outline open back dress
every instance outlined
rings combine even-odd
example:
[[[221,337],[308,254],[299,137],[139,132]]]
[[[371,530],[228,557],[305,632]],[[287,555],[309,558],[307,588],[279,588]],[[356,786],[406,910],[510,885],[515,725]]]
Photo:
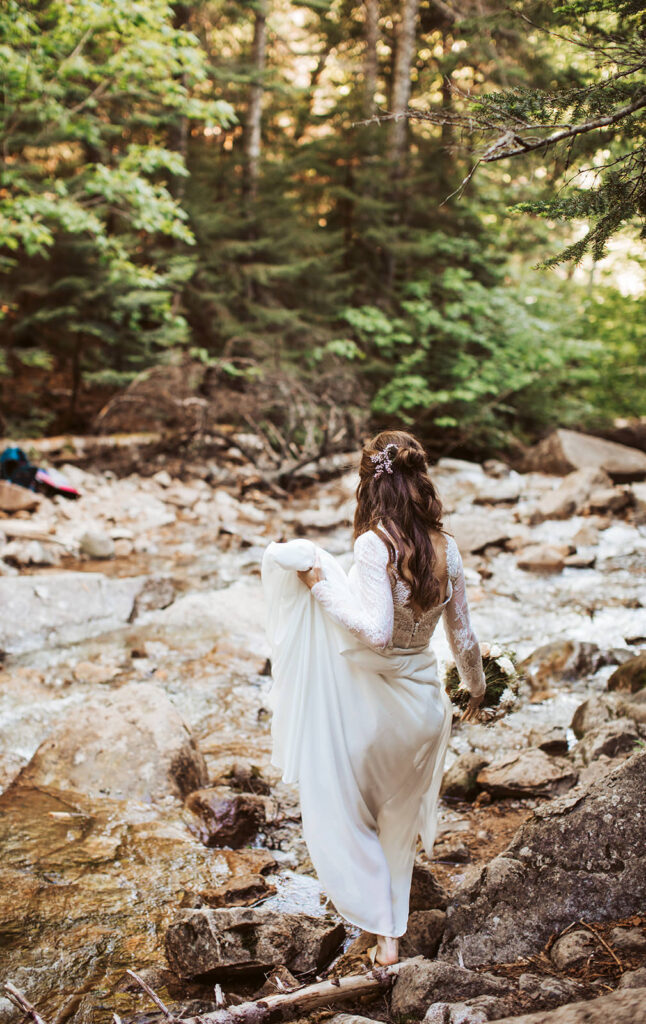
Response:
[[[462,683],[476,697],[485,690],[481,653],[470,621],[462,562],[456,543],[448,535],[437,541],[439,565],[445,566],[445,597],[443,602],[419,614],[409,603],[410,590],[390,560],[387,546],[377,533],[368,531],[354,541],[354,564],[347,575],[335,557],[306,539],[270,544],[263,555],[262,574],[267,611],[267,631],[272,650],[273,763],[282,769],[285,782],[298,782],[305,839],[321,885],[343,918],[370,933],[398,937],[406,931],[411,880],[418,835],[430,855],[437,829],[437,806],[452,718],[452,706],[440,682],[436,659],[428,644],[441,617]],[[325,576],[309,590],[295,573],[317,564]]]

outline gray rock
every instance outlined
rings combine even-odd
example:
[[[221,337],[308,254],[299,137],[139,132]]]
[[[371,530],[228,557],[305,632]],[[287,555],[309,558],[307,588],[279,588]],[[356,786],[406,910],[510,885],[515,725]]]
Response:
[[[466,752],[458,757],[444,775],[442,782],[441,793],[443,797],[468,801],[473,801],[481,790],[481,786],[477,781],[477,776],[481,769],[488,763],[488,759],[476,753]]]
[[[337,950],[345,935],[345,927],[326,918],[246,908],[182,910],[168,929],[166,936],[166,954],[172,970],[182,978],[221,977],[233,973],[260,973],[280,964],[297,974],[321,969]]]
[[[439,909],[444,911],[448,903],[448,896],[446,891],[435,878],[430,868],[422,864],[415,864],[412,877],[409,906],[410,911]]]
[[[482,510],[477,512],[463,513],[457,513],[450,516],[449,527],[461,551],[475,553],[489,546],[501,544],[511,536],[513,531],[513,525],[508,517],[499,513],[485,514]]]
[[[492,762],[478,773],[477,783],[493,797],[552,796],[565,792],[577,783],[578,774],[571,763],[563,758],[554,757],[537,748],[531,748],[526,750],[510,752]]]
[[[643,989],[646,998],[646,966],[632,971],[626,972],[622,975],[618,985],[618,989]]]
[[[572,748],[571,755],[576,764],[588,764],[602,756],[615,758],[621,755],[628,756],[636,751],[644,730],[639,727],[633,720],[627,717],[621,717],[591,730]]]
[[[0,616],[0,649],[11,654],[19,654],[48,647],[74,643],[116,628],[128,621],[135,597],[143,585],[143,579],[139,577],[111,579],[99,573],[81,573],[68,572],[55,575],[35,575],[16,578],[0,578],[0,607],[12,607],[12,616]]]
[[[528,972],[521,974],[518,980],[519,991],[530,997],[535,1004],[544,1008],[552,1008],[585,996],[584,986],[570,978],[560,978],[553,975],[537,975]]]
[[[328,1020],[327,1024],[382,1024],[382,1022],[375,1021],[374,1019],[359,1015],[345,1013],[341,1013],[334,1016]]]
[[[635,694],[629,695],[620,695],[618,699],[617,708],[619,714],[630,718],[637,723],[641,725],[646,725],[646,689],[642,689]]]
[[[94,559],[109,559],[114,557],[115,548],[113,539],[107,534],[97,531],[86,531],[81,537],[79,542],[81,552]]]
[[[513,986],[506,980],[487,973],[475,972],[462,967],[436,961],[425,960],[420,957],[403,964],[395,980],[392,992],[391,1009],[393,1016],[407,1016],[421,1018],[432,1002],[454,1002],[486,995],[505,996],[511,991]]]
[[[527,454],[524,469],[563,475],[579,469],[588,468],[601,469],[614,480],[620,482],[646,479],[646,454],[642,451],[596,437],[565,429],[558,429],[541,442]]]
[[[187,726],[164,692],[148,683],[132,683],[97,700],[70,711],[41,745],[15,781],[24,786],[50,787],[117,799],[154,800],[168,795],[183,796],[207,782],[204,758],[197,749]]]
[[[471,1000],[451,1003],[445,1002],[434,1002],[428,1009],[423,1019],[424,1024],[485,1024],[509,1009],[509,1002],[503,998],[488,995],[484,995]]]
[[[632,502],[634,510],[634,518],[636,523],[641,525],[646,524],[646,483],[634,484],[631,489],[632,493]]]
[[[569,932],[557,939],[550,951],[550,957],[557,968],[565,971],[584,962],[599,947],[590,932],[584,929],[577,929]]]
[[[642,911],[646,897],[646,816],[643,812],[643,794],[646,781],[646,752],[640,752],[589,786],[537,807],[530,819],[522,825],[505,851],[486,865],[475,879],[468,880],[458,889],[448,909],[445,935],[438,956],[441,961],[456,962],[461,956],[466,966],[512,961],[538,952],[553,932],[559,932],[583,916],[599,921],[619,919]]]
[[[618,714],[617,700],[611,695],[594,695],[590,697],[577,707],[572,718],[571,727],[577,739],[581,739],[584,735],[606,724],[616,718]]]
[[[630,928],[616,927],[610,931],[610,941],[612,946],[616,949],[625,952],[646,953],[646,935],[640,928],[634,927]]]
[[[404,958],[422,956],[429,958],[434,957],[440,945],[446,921],[446,915],[441,909],[413,911],[409,915],[407,930],[400,940],[400,957]]]
[[[238,848],[248,844],[259,832],[266,821],[265,802],[262,796],[248,793],[236,792],[227,787],[218,787],[202,788],[190,793],[186,801],[186,809],[194,815],[198,822],[197,830],[201,840],[206,846]]]
[[[640,1024],[644,1019],[644,1002],[646,998],[646,988],[619,990],[595,999],[573,1003],[548,1012],[542,1011],[534,1013],[496,1019],[494,1024],[608,1024],[609,1019],[614,1024]]]

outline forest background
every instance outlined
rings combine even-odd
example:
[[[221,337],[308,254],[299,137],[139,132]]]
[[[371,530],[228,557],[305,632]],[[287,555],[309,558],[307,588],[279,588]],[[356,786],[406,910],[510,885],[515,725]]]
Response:
[[[646,416],[646,308],[643,243],[646,214],[646,18],[636,0],[575,0],[560,5],[497,0],[284,0],[165,2],[161,0],[6,0],[0,9],[0,101],[2,109],[0,204],[0,431],[16,436],[96,429],[102,405],[151,366],[173,365],[215,404],[218,418],[258,428],[276,445],[299,446],[312,432],[329,447],[347,442],[350,422],[410,425],[443,450],[483,453],[510,449],[560,424],[604,432],[616,419]],[[563,141],[537,145],[565,125]]]

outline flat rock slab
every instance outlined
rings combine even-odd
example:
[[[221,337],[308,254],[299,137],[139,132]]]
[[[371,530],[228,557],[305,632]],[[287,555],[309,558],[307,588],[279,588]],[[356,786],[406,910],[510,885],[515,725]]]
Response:
[[[331,958],[345,937],[345,927],[327,918],[300,914],[290,914],[246,908],[204,909],[182,911],[168,929],[166,936],[166,954],[172,970],[182,978],[222,977],[236,973],[261,973],[281,964],[296,974],[320,970]]]
[[[116,628],[128,622],[137,595],[144,586],[145,577],[109,578],[100,573],[65,572],[54,575],[35,575],[16,578],[0,578],[0,608],[11,608],[11,615],[0,616],[0,650],[10,654],[19,654],[55,645],[74,643]]]
[[[515,525],[508,515],[493,513],[487,514],[483,511],[469,513],[457,513],[450,516],[449,523],[449,529],[453,534],[459,549],[463,552],[476,553],[491,545],[501,544],[511,536]]]
[[[499,1018],[491,1024],[608,1024],[608,1020],[615,1024],[641,1024],[646,1018],[646,987],[637,989],[622,989],[596,999],[573,1003],[548,1012],[543,1011],[511,1017]]]
[[[471,966],[513,961],[539,952],[553,932],[560,932],[579,919],[603,921],[620,919],[642,911],[646,900],[646,816],[644,812],[644,792],[646,785],[646,751],[641,751],[593,783],[536,808],[531,818],[521,826],[507,849],[484,867],[477,878],[461,885],[448,908],[445,934],[438,959]]]
[[[551,756],[538,748],[532,748],[527,750],[511,752],[489,764],[477,774],[476,783],[495,797],[552,796],[563,793],[576,784],[578,776],[571,763],[564,758]]]

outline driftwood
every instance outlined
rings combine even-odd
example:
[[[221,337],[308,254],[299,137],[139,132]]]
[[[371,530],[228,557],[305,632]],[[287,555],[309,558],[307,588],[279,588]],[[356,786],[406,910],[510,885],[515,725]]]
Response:
[[[325,980],[287,992],[282,992],[254,1001],[248,1002],[195,1017],[182,1019],[182,1024],[268,1024],[275,1021],[287,1021],[307,1014],[319,1008],[343,1002],[352,1001],[387,990],[406,960],[389,967],[377,967],[363,974]]]

